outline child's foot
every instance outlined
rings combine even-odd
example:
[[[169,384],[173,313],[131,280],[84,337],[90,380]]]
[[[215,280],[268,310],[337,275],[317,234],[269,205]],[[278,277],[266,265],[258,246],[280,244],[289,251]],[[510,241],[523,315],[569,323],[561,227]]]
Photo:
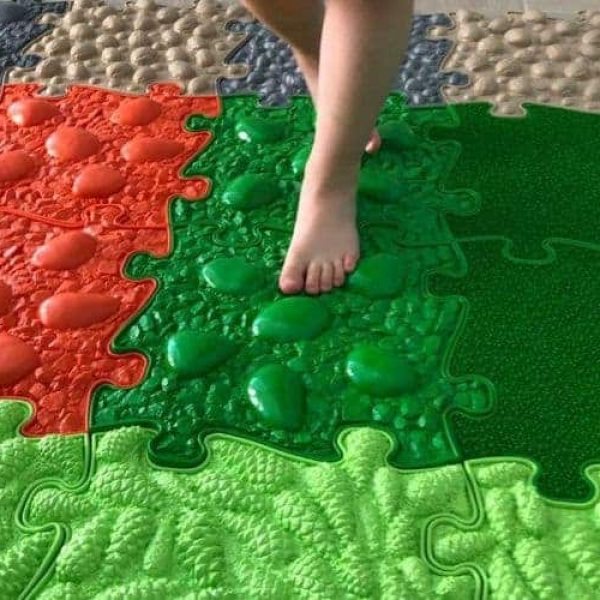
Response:
[[[309,180],[303,186],[293,235],[280,278],[280,289],[287,294],[293,294],[305,290],[310,294],[318,294],[343,285],[347,274],[354,269],[359,256],[359,240],[356,225],[356,212],[355,191],[352,185],[335,186],[330,183],[323,186],[316,186]]]

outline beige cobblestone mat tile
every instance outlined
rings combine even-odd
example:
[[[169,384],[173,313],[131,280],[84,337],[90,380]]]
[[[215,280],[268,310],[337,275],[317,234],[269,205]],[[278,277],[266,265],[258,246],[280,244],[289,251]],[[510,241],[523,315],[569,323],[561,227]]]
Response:
[[[215,92],[217,78],[243,75],[246,67],[242,65],[225,65],[225,58],[245,39],[243,34],[228,31],[226,26],[229,21],[243,19],[246,13],[239,6],[208,0],[199,0],[193,7],[157,6],[153,0],[141,0],[119,7],[96,0],[76,0],[70,11],[63,16],[44,16],[56,26],[51,33],[32,44],[29,51],[44,58],[33,68],[17,68],[11,71],[8,78],[10,83],[41,82],[46,86],[43,93],[51,95],[64,94],[67,84],[87,84],[136,93],[145,93],[148,85],[157,82],[170,82],[179,84],[186,93],[195,95]]]
[[[444,87],[444,96],[450,102],[487,101],[493,104],[493,112],[498,115],[517,116],[524,114],[523,102],[534,102],[590,111],[600,111],[600,11],[586,11],[573,16],[570,20],[550,18],[539,10],[528,10],[522,13],[509,13],[491,18],[466,10],[458,10],[454,16],[456,26],[450,31],[437,30],[433,35],[449,36],[457,43],[442,68],[448,71],[461,71],[469,75],[469,84],[463,87],[449,86]]]

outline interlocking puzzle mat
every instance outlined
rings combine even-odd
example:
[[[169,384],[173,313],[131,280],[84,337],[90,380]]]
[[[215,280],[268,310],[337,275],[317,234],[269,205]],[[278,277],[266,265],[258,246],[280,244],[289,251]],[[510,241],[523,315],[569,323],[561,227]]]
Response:
[[[450,374],[461,377],[479,375],[489,382],[495,410],[488,417],[476,420],[454,415],[451,424],[463,457],[514,456],[528,457],[540,464],[535,480],[538,489],[548,497],[581,501],[589,498],[594,490],[583,478],[583,467],[600,459],[600,441],[596,417],[600,379],[597,323],[595,317],[600,291],[596,274],[600,263],[600,253],[581,246],[557,244],[553,247],[554,257],[544,265],[513,262],[502,257],[503,240],[463,244],[467,266],[464,279],[455,280],[433,278],[432,286],[435,293],[458,294],[465,298],[462,330],[449,363]]]
[[[4,150],[0,155],[1,223],[3,254],[0,263],[2,271],[2,364],[0,370],[0,393],[6,397],[21,397],[34,403],[36,412],[26,431],[36,435],[53,432],[82,432],[87,426],[88,400],[91,390],[104,380],[130,387],[142,378],[145,363],[141,355],[114,356],[107,347],[122,325],[145,305],[155,287],[152,281],[134,283],[123,277],[121,269],[130,253],[143,250],[165,255],[169,248],[166,208],[171,195],[185,188],[177,175],[179,166],[210,139],[207,132],[192,133],[182,130],[182,121],[188,113],[217,114],[218,103],[215,97],[191,98],[180,95],[178,89],[168,85],[156,86],[146,97],[134,98],[106,90],[73,86],[66,97],[54,99],[36,98],[37,85],[7,85],[0,106]],[[194,197],[205,195],[208,185],[205,180],[189,183],[186,191]]]
[[[52,21],[56,25],[51,32],[31,45],[28,52],[43,57],[32,70],[33,59],[8,73],[10,82],[39,82],[45,85],[44,94],[62,95],[69,84],[82,83],[143,94],[148,85],[157,82],[177,82],[189,94],[214,94],[216,78],[244,74],[244,67],[224,65],[224,59],[244,40],[244,36],[226,30],[226,24],[230,19],[243,17],[244,13],[236,4],[224,6],[213,0],[202,0],[193,6],[158,6],[151,0],[141,0],[123,5],[108,4],[100,0],[74,0],[73,6],[63,17]]]
[[[441,365],[449,334],[455,329],[458,303],[425,299],[419,285],[426,269],[457,263],[455,252],[447,247],[403,248],[402,238],[418,243],[420,235],[443,236],[438,214],[443,210],[467,213],[475,208],[475,197],[465,192],[437,193],[436,183],[455,158],[454,144],[428,142],[427,126],[453,123],[452,112],[407,112],[399,96],[391,96],[380,120],[385,149],[365,162],[360,182],[360,221],[365,259],[345,288],[319,298],[285,297],[277,290],[277,278],[293,226],[294,208],[311,139],[313,112],[308,99],[295,99],[289,109],[257,109],[255,97],[224,98],[222,115],[216,122],[193,116],[187,126],[192,130],[212,129],[213,143],[184,170],[184,176],[208,176],[213,185],[209,201],[198,203],[175,202],[170,213],[174,251],[167,259],[138,256],[126,271],[132,279],[158,278],[159,288],[144,312],[115,339],[116,352],[144,352],[150,364],[143,384],[131,389],[100,388],[91,415],[92,428],[104,428],[133,423],[150,425],[161,432],[151,444],[152,458],[162,464],[177,466],[196,465],[204,458],[197,439],[213,430],[227,430],[314,458],[332,460],[338,457],[334,444],[339,429],[354,424],[374,424],[388,429],[398,443],[390,462],[400,467],[422,467],[447,463],[457,456],[445,431],[444,414],[451,406],[473,412],[484,410],[478,385],[454,389],[443,376]]]
[[[43,583],[39,598],[273,598],[401,598],[457,600],[473,596],[474,582],[470,577],[432,573],[422,558],[424,542],[420,531],[430,516],[441,512],[467,518],[471,516],[470,488],[460,465],[421,472],[401,472],[387,465],[385,457],[392,445],[383,433],[368,429],[350,432],[341,439],[345,457],[337,464],[303,462],[236,439],[219,437],[209,440],[210,458],[205,468],[195,473],[156,470],[144,458],[152,433],[133,427],[94,436],[92,461],[85,484],[73,490],[51,482],[35,487],[23,509],[23,519],[29,528],[56,522],[68,527],[70,537],[60,550]]]
[[[507,453],[533,459],[541,466],[535,481],[545,495],[559,499],[586,500],[594,491],[582,478],[584,465],[598,459],[594,415],[600,381],[595,317],[598,296],[595,273],[600,248],[594,221],[596,212],[595,157],[600,147],[595,131],[597,115],[540,106],[529,106],[525,119],[500,119],[489,114],[489,105],[467,104],[456,107],[460,126],[432,131],[432,139],[454,139],[462,146],[457,163],[444,182],[444,190],[469,183],[482,199],[480,208],[470,217],[447,216],[451,231],[461,240],[466,260],[458,281],[436,276],[429,287],[437,294],[457,293],[465,298],[461,328],[447,366],[452,377],[481,375],[490,382],[490,396],[494,398],[494,413],[485,419],[473,420],[454,415],[452,428],[464,458],[499,456]]]
[[[62,481],[66,484],[74,486],[83,481],[86,474],[86,444],[84,436],[53,435],[38,439],[21,437],[17,432],[18,427],[29,417],[30,411],[26,404],[17,402],[1,402],[0,410],[0,533],[0,597],[9,599],[27,596],[51,564],[56,553],[65,541],[65,531],[53,526],[31,530],[27,534],[23,531],[21,518],[23,498],[36,486],[51,481]]]
[[[147,1],[109,6],[85,0],[66,7],[59,4],[0,3],[0,31],[3,53],[10,80],[0,99],[0,461],[0,599],[245,598],[309,599],[576,600],[598,598],[597,396],[599,391],[596,172],[598,116],[557,107],[526,105],[526,119],[492,117],[490,104],[413,108],[440,102],[439,85],[466,82],[440,68],[467,48],[431,40],[452,23],[447,14],[415,18],[408,59],[397,79],[407,98],[391,95],[381,115],[382,151],[363,160],[358,197],[363,260],[344,288],[320,297],[282,297],[276,280],[293,224],[294,211],[313,132],[314,113],[309,99],[294,97],[302,88],[288,50],[234,6],[203,0],[188,7],[156,7]],[[473,13],[457,12],[458,30],[506,26],[509,45],[524,32],[536,40],[554,30],[557,67],[561,41],[591,53],[597,16],[584,13],[569,27],[531,12],[491,19],[487,26]],[[512,58],[524,71],[538,64],[527,50]],[[218,78],[220,91],[253,94],[220,98],[196,94],[214,88]],[[473,57],[489,46],[486,35],[477,41]],[[578,101],[559,105],[591,109]]]
[[[513,598],[560,598],[592,600],[598,598],[598,541],[600,537],[598,514],[600,507],[597,499],[576,509],[571,505],[544,502],[535,491],[530,482],[535,467],[527,462],[487,461],[470,462],[468,470],[473,478],[477,495],[477,502],[482,508],[481,518],[469,528],[458,527],[447,519],[439,519],[431,525],[433,560],[449,567],[469,564],[483,584],[482,595],[495,600],[507,600]],[[591,474],[596,486],[599,480],[597,468]]]
[[[37,38],[51,29],[51,24],[56,23],[56,16],[64,12],[67,6],[67,2],[46,2],[42,3],[31,0],[20,0],[13,2],[4,1],[0,3],[0,82],[4,81],[8,70],[14,67],[33,67],[41,58],[26,51],[28,45]]]
[[[449,102],[490,101],[494,106],[494,112],[499,115],[514,116],[523,115],[523,102],[534,102],[591,111],[600,110],[600,87],[598,59],[600,55],[600,12],[591,10],[575,15],[570,19],[551,19],[538,10],[488,17],[466,10],[460,10],[455,14],[455,28],[433,33],[455,41],[454,49],[448,56],[442,68],[468,75],[468,85],[458,86],[451,85],[444,88],[444,95]]]
[[[291,96],[307,95],[307,88],[303,77],[297,66],[289,46],[261,24],[257,22],[231,24],[234,31],[245,31],[249,40],[233,53],[229,61],[232,65],[251,65],[245,77],[225,79],[219,83],[219,92],[224,95],[257,93],[262,104],[268,106],[279,106],[287,104]],[[441,66],[453,45],[451,40],[442,38],[439,30],[444,31],[453,24],[448,15],[442,14],[415,15],[412,26],[405,59],[393,85],[394,90],[404,92],[410,105],[432,105],[444,103],[440,89],[446,84],[457,86],[466,85],[468,81],[467,76],[461,73],[449,73],[441,70]],[[434,38],[429,36],[430,31],[439,35]]]
[[[479,236],[500,236],[507,239],[506,253],[517,259],[543,260],[548,253],[547,245],[554,240],[578,241],[600,250],[600,234],[597,228],[600,210],[596,197],[600,182],[600,175],[596,167],[600,152],[600,138],[597,115],[536,105],[526,105],[528,116],[523,119],[502,119],[491,116],[488,104],[468,104],[455,106],[461,127],[434,131],[432,135],[437,140],[452,140],[460,145],[460,157],[444,183],[446,189],[470,187],[480,195],[483,201],[479,210],[467,217],[448,215],[451,232],[460,238]]]

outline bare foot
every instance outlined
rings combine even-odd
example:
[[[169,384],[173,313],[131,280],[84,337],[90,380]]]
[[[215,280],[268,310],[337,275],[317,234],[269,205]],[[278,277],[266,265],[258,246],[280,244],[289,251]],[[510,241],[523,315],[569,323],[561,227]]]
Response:
[[[303,185],[293,236],[282,271],[279,283],[282,293],[293,294],[304,290],[311,295],[330,291],[335,287],[343,285],[347,274],[354,270],[359,256],[359,240],[356,225],[356,212],[355,191],[351,185],[336,186],[329,184],[325,186],[315,186],[308,178]]]

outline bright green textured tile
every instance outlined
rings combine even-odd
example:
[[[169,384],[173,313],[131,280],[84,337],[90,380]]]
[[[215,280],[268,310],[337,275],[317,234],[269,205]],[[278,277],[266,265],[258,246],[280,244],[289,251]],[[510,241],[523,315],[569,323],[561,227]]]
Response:
[[[466,600],[474,597],[474,582],[469,576],[438,576],[431,571],[424,559],[423,531],[434,516],[446,513],[462,520],[471,518],[474,511],[462,466],[451,466],[420,472],[400,472],[385,463],[392,441],[382,432],[366,429],[347,432],[340,442],[345,454],[339,463],[311,463],[233,438],[215,437],[208,440],[209,461],[194,473],[158,469],[147,463],[146,450],[153,433],[133,426],[95,436],[94,457],[88,482],[77,491],[66,491],[51,485],[37,491],[30,499],[24,515],[29,526],[56,522],[66,525],[70,534],[39,596],[40,600],[202,599],[209,598],[251,600],[321,599]]]
[[[26,533],[17,525],[20,518],[19,507],[30,487],[41,480],[58,479],[71,486],[77,483],[84,477],[84,436],[51,436],[41,439],[27,439],[16,432],[31,414],[29,408],[25,403],[2,401],[0,405],[0,599],[9,600],[20,598],[27,590],[31,590],[54,556],[62,540],[60,532],[54,527],[32,533]]]
[[[432,527],[433,555],[437,563],[449,568],[468,563],[478,566],[485,584],[486,597],[491,600],[597,600],[600,596],[600,504],[598,498],[583,506],[549,502],[540,496],[532,483],[535,467],[531,462],[504,460],[479,460],[468,463],[467,468],[475,482],[483,516],[477,527],[462,529],[446,523],[434,523]],[[590,475],[596,485],[600,482],[597,468],[591,470]]]

